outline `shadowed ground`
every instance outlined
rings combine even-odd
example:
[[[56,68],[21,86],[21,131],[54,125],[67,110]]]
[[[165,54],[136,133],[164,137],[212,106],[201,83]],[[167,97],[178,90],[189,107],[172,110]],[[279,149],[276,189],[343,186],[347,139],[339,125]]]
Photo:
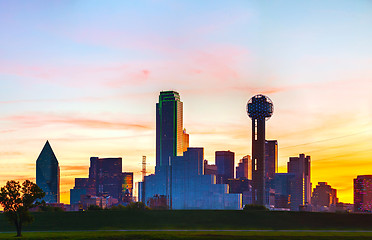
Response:
[[[73,231],[96,230],[141,229],[209,229],[214,230],[265,229],[282,230],[297,229],[322,230],[326,229],[345,230],[368,230],[372,231],[372,215],[368,214],[317,213],[305,212],[281,212],[259,211],[227,211],[199,210],[191,211],[187,210],[165,211],[128,211],[97,211],[75,212],[43,212],[33,213],[35,220],[32,224],[23,228],[24,231]],[[15,228],[7,222],[4,215],[0,213],[0,232],[6,232],[15,231]]]
[[[75,232],[26,232],[21,239],[75,239],[79,240],[92,239],[124,239],[128,240],[141,239],[204,239],[262,239],[264,240],[269,239],[339,239],[372,239],[372,232],[325,232],[312,232],[308,231],[302,232],[287,232],[283,231],[279,232],[276,231],[272,232],[247,232],[241,231],[237,232],[223,231],[224,232],[219,231],[197,232],[193,231],[181,232],[176,231],[166,232],[143,232],[139,231],[131,232],[102,231],[96,232],[90,232],[79,231]],[[0,239],[14,239],[14,234],[8,233],[0,233]]]

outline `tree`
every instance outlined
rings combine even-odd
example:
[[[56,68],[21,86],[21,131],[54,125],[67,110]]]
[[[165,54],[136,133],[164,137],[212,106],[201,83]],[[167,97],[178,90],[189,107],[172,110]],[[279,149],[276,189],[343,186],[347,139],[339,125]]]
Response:
[[[243,210],[248,211],[267,211],[270,210],[263,205],[247,204],[243,207]]]
[[[90,211],[96,211],[103,210],[103,208],[99,206],[95,205],[90,205],[87,210]]]
[[[148,210],[151,209],[144,204],[145,203],[139,202],[131,202],[133,203],[129,203],[125,208],[129,210]]]
[[[10,223],[16,226],[17,233],[17,237],[23,236],[21,234],[23,224],[31,223],[34,219],[32,215],[30,214],[29,209],[40,205],[41,203],[35,200],[42,199],[46,194],[34,183],[28,180],[24,181],[21,186],[19,182],[13,180],[7,182],[5,186],[1,188],[0,193],[0,203],[4,208],[4,213]]]

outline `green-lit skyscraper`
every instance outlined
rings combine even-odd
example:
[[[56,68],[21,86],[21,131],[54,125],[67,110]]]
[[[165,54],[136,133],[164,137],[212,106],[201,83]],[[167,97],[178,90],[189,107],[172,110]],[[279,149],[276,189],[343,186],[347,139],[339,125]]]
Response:
[[[58,161],[48,141],[47,141],[44,146],[36,162],[36,184],[45,192],[45,196],[43,200],[48,203],[59,203],[60,199],[60,193],[59,189],[60,181],[60,171]]]
[[[159,97],[159,101],[156,105],[156,161],[155,174],[150,182],[148,180],[142,190],[144,199],[141,201],[146,201],[150,198],[156,195],[165,195],[169,201],[170,197],[171,177],[171,158],[178,156],[182,156],[187,149],[188,145],[188,134],[183,131],[183,104],[180,100],[180,96],[178,92],[172,91],[161,91]]]
[[[171,209],[241,209],[241,194],[228,194],[228,184],[215,184],[216,180],[215,175],[204,175],[203,163],[204,157],[204,148],[189,148],[189,139],[188,135],[183,128],[183,104],[180,100],[180,94],[174,91],[164,91],[160,93],[159,101],[156,105],[156,162],[155,173],[144,177],[144,181],[140,185],[141,200],[152,207],[168,207]],[[163,199],[166,199],[166,206],[165,206]]]
[[[159,103],[156,104],[156,165],[158,169],[164,166],[169,166],[169,161],[170,157],[178,156],[182,156],[183,152],[187,150],[182,146],[184,145],[183,120],[183,104],[180,100],[180,96],[178,92],[172,91],[162,91],[159,96]]]

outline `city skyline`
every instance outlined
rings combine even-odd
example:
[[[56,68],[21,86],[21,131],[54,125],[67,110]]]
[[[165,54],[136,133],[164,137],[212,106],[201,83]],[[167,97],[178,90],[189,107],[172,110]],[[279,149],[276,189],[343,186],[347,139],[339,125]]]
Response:
[[[244,106],[253,95],[261,93],[270,97],[274,103],[275,113],[267,124],[266,139],[278,139],[279,159],[279,172],[285,172],[288,159],[302,153],[311,156],[313,188],[317,182],[327,182],[336,189],[339,201],[353,203],[353,180],[358,175],[372,174],[372,150],[370,146],[372,139],[372,83],[371,79],[372,29],[371,3],[366,1],[325,1],[321,3],[302,3],[291,1],[268,3],[238,1],[227,3],[217,1],[172,3],[167,1],[135,3],[112,2],[108,3],[91,2],[23,3],[0,1],[0,29],[5,33],[0,42],[0,80],[1,84],[0,143],[0,184],[12,179],[35,179],[35,162],[45,142],[49,139],[58,158],[61,173],[61,202],[68,203],[68,193],[76,178],[87,176],[90,157],[123,157],[123,171],[133,171],[135,182],[140,181],[141,161],[143,155],[147,156],[148,170],[153,172],[155,164],[155,103],[161,90],[175,90],[181,94],[184,105],[184,125],[190,135],[190,146],[204,147],[205,158],[213,164],[215,151],[235,151],[235,166],[243,156],[251,155],[251,123]]]

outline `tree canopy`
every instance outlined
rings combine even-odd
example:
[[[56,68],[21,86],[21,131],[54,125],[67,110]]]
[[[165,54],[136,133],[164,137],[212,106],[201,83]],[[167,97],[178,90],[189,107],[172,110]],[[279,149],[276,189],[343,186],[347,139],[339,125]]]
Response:
[[[5,215],[10,223],[15,225],[17,230],[17,236],[21,236],[21,233],[23,224],[27,224],[33,222],[33,216],[29,213],[29,209],[37,206],[41,204],[35,200],[42,199],[46,194],[34,183],[28,180],[26,180],[21,184],[17,181],[12,180],[7,182],[5,186],[0,189],[0,204],[3,206]]]

